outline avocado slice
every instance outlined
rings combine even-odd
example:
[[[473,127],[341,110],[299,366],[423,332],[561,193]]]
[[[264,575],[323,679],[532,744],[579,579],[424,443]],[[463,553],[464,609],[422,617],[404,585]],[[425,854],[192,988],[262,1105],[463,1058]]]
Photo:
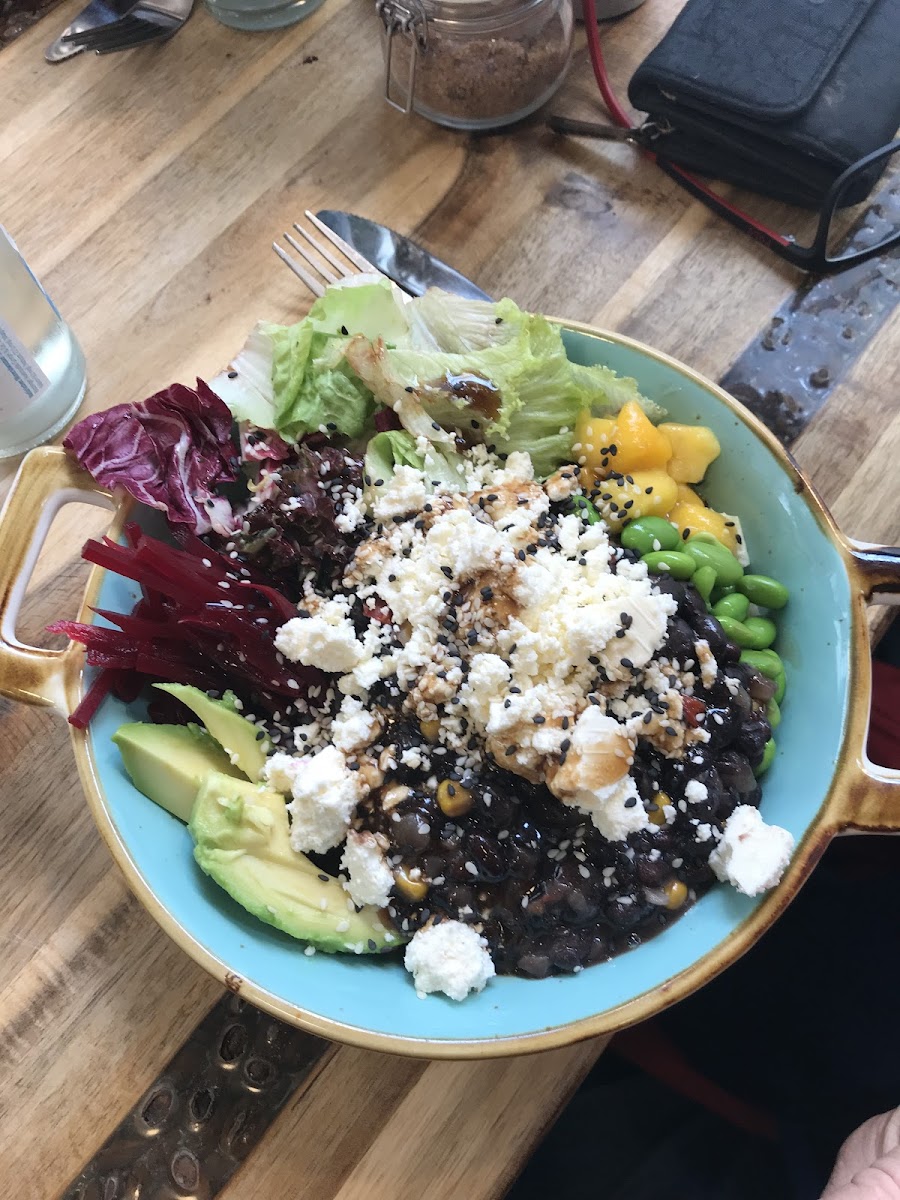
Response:
[[[197,687],[171,683],[156,683],[155,687],[170,694],[183,703],[201,720],[209,733],[225,751],[232,763],[238,767],[249,780],[258,781],[270,747],[269,739],[258,739],[259,728],[245,718],[225,701],[212,699]]]
[[[183,822],[188,822],[196,795],[203,780],[212,770],[238,779],[241,772],[230,762],[227,754],[207,732],[196,725],[158,725],[146,723],[132,723],[121,725],[112,738],[119,750],[127,773],[139,791]]]
[[[400,944],[402,937],[384,923],[378,909],[367,907],[355,912],[339,882],[318,869],[310,860],[290,847],[287,809],[283,796],[229,775],[214,772],[207,775],[198,792],[188,826],[195,843],[194,856],[200,868],[233,897],[235,901],[260,920],[328,952],[374,953]]]

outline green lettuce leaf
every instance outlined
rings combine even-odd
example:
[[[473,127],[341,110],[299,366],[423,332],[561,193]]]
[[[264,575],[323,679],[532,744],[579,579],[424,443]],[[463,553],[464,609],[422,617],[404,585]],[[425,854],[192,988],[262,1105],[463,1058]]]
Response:
[[[415,438],[406,430],[378,432],[368,443],[364,463],[365,498],[370,501],[388,486],[398,467],[409,466],[424,473],[426,491],[435,491],[439,486],[458,490],[466,484],[463,460],[454,450],[428,444],[424,454],[417,451]]]

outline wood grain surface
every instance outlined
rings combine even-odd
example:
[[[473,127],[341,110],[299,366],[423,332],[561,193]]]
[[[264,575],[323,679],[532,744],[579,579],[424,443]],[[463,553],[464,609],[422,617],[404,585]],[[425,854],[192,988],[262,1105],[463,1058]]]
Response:
[[[298,317],[309,302],[269,250],[270,241],[307,206],[355,210],[410,233],[496,295],[508,293],[525,306],[622,330],[718,378],[800,281],[796,272],[722,225],[626,146],[562,140],[535,120],[506,134],[468,138],[395,113],[383,104],[379,23],[365,0],[330,0],[306,23],[277,34],[242,34],[217,25],[201,7],[172,43],[108,57],[83,56],[53,68],[43,63],[42,48],[80,7],[72,0],[3,51],[0,73],[0,171],[4,180],[2,218],[80,339],[90,366],[86,411],[138,398],[174,380],[212,374],[237,347],[254,319]],[[219,987],[166,938],[127,892],[90,820],[79,789],[66,729],[46,713],[0,701],[0,1193],[21,1200],[46,1200],[59,1194],[133,1105],[219,997]],[[590,1043],[525,1059],[464,1064],[426,1064],[342,1048],[291,1102],[221,1195],[233,1200],[289,1196],[378,1200],[414,1193],[473,1200],[500,1195],[603,1046]],[[900,453],[900,316],[895,314],[796,445],[796,452],[848,533],[871,540],[898,540],[900,520],[895,464]],[[30,593],[22,631],[37,639],[47,620],[73,613],[83,580],[77,552],[102,515],[78,507],[57,520]],[[611,71],[619,87],[672,19],[679,0],[651,0],[603,35]],[[597,102],[581,48],[555,109],[588,116]],[[786,209],[764,204],[775,222],[787,220]]]

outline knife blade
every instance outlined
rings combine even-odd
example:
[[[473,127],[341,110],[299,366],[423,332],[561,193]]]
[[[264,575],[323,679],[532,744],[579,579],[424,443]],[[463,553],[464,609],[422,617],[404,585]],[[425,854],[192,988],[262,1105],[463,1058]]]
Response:
[[[419,296],[431,285],[467,298],[491,301],[491,297],[463,275],[413,241],[387,227],[360,216],[337,210],[321,210],[316,215],[321,221],[373,264],[378,270],[411,295]]]

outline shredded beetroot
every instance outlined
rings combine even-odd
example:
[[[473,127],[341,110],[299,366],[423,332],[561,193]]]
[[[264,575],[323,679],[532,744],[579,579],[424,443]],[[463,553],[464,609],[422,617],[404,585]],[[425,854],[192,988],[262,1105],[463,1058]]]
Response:
[[[85,559],[141,584],[142,596],[130,614],[97,609],[97,613],[116,628],[61,620],[48,628],[63,634],[87,647],[86,662],[101,671],[69,721],[84,729],[109,691],[124,699],[133,699],[145,682],[153,679],[192,684],[206,690],[231,690],[255,708],[273,712],[305,697],[310,687],[322,686],[326,679],[319,671],[289,663],[274,648],[274,631],[297,613],[296,606],[274,588],[246,576],[252,574],[191,534],[181,535],[181,547],[171,546],[130,525],[126,530],[127,545],[122,546],[108,539],[87,541],[82,553]]]

